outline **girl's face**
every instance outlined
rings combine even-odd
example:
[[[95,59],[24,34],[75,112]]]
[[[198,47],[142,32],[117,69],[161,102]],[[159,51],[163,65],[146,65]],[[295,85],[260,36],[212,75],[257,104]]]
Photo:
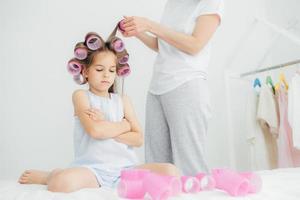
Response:
[[[90,67],[86,70],[85,74],[88,79],[89,86],[98,91],[99,92],[108,92],[109,89],[113,84],[115,80],[116,76],[116,57],[112,52],[108,51],[104,51],[97,54],[96,54]]]

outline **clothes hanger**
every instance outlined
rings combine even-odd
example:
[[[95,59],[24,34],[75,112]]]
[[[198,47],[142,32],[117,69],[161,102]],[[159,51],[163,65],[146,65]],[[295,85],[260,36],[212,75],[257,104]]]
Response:
[[[279,82],[275,84],[275,91],[278,91],[281,86],[283,86],[286,91],[287,91],[289,87],[284,74],[282,71],[279,75]]]
[[[280,87],[280,82],[276,83],[274,89],[275,87],[275,91],[278,91]]]
[[[284,84],[282,85],[284,85],[286,90],[288,90],[289,87],[284,74],[282,71],[279,76],[279,82],[282,83]]]
[[[259,79],[257,78],[256,78],[253,83],[253,88],[255,88],[257,86],[261,87],[261,83]]]
[[[266,80],[266,84],[270,86],[273,92],[273,94],[275,94],[275,90],[273,82],[271,76],[267,76]]]
[[[257,78],[256,78],[253,83],[253,88],[257,94],[259,94],[261,89],[261,83],[259,79]]]

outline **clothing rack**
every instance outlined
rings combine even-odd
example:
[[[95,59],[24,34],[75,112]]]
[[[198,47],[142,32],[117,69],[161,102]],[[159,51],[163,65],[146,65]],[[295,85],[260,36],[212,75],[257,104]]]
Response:
[[[240,74],[240,77],[243,77],[259,73],[272,70],[286,67],[291,66],[297,64],[299,64],[300,63],[300,59],[292,61],[285,63],[281,64],[272,66],[265,68],[261,69],[248,72]]]

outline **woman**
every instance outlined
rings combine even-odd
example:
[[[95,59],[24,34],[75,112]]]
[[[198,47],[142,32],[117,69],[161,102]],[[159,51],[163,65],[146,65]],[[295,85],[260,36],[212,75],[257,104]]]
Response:
[[[208,171],[208,169],[204,151],[208,120],[210,117],[210,104],[207,80],[207,72],[210,56],[210,40],[217,29],[221,21],[223,10],[223,0],[168,0],[160,23],[155,22],[147,18],[134,16],[125,18],[123,26],[124,30],[123,34],[126,38],[134,36],[143,42],[145,45],[158,53],[154,66],[153,74],[147,98],[146,115],[145,146],[145,156],[146,162],[169,162],[173,163],[187,175],[192,175],[200,171]]]

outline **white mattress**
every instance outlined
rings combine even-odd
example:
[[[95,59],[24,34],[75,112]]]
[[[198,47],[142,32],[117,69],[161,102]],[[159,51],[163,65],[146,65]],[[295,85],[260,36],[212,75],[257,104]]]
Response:
[[[289,169],[282,169],[263,171],[258,172],[261,176],[263,180],[263,186],[262,191],[258,194],[254,194],[243,197],[232,197],[223,191],[217,190],[202,192],[195,194],[182,194],[179,196],[170,198],[170,200],[181,200],[185,199],[190,200],[202,199],[209,200],[227,200],[231,199],[237,200],[241,199],[246,200],[300,200],[300,168],[293,168]],[[0,180],[0,200],[75,200],[112,200],[119,199],[117,195],[116,191],[107,188],[91,189],[83,189],[79,191],[67,194],[61,193],[54,193],[47,191],[45,186],[39,185],[24,185],[18,184],[15,180],[13,181]]]

